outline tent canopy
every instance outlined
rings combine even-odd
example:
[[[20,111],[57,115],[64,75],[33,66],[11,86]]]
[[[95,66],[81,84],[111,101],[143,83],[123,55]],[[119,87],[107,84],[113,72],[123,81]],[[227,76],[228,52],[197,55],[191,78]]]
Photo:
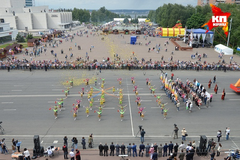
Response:
[[[219,53],[223,53],[225,55],[233,55],[233,49],[230,48],[221,44],[219,44],[215,46],[214,50]]]
[[[188,33],[193,32],[193,34],[215,34],[214,33],[213,31],[209,31],[206,33],[206,30],[204,29],[199,28],[197,29],[187,29],[187,32],[190,32]]]

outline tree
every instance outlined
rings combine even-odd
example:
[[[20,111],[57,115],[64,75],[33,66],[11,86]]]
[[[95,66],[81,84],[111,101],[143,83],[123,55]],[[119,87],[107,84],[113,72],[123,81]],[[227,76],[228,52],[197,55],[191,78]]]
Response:
[[[138,24],[139,20],[138,22],[138,18],[134,18],[136,19],[131,19],[131,23],[133,23]]]
[[[156,22],[156,11],[152,10],[150,11],[149,12],[149,13],[147,17],[149,19],[153,22]]]
[[[117,18],[121,17],[119,15],[112,12],[106,9],[104,8],[106,7],[101,7],[100,9],[96,11],[94,9],[92,12],[91,17],[91,21],[94,22],[106,22],[113,21],[113,18]]]
[[[177,20],[181,20],[183,27],[185,26],[187,19],[191,17],[191,15],[195,13],[195,9],[191,5],[185,6],[177,4],[165,4],[162,6],[157,8],[157,10],[149,12],[148,17],[152,21],[157,23],[163,27],[173,27],[175,24]]]
[[[81,22],[89,22],[90,20],[90,15],[89,11],[84,9],[85,10],[81,9],[74,8],[72,12],[73,19],[76,20],[80,21]]]
[[[187,21],[186,26],[191,29],[192,28],[201,28],[201,27],[205,22],[205,17],[201,14],[200,14],[196,13],[198,14],[193,14]]]
[[[25,42],[25,40],[23,36],[22,36],[18,33],[16,37],[16,41],[19,42]]]
[[[124,22],[122,23],[129,24],[129,22],[128,18],[126,18],[122,21]]]
[[[75,8],[74,8],[72,12],[72,19],[75,20],[79,20],[79,9]]]
[[[26,37],[27,40],[32,39],[33,39],[33,35],[29,33],[28,33]]]
[[[93,10],[91,14],[91,21],[94,22],[98,22],[98,15],[96,10]]]
[[[150,11],[148,15],[148,18],[157,23],[161,26],[164,27],[173,27],[175,24],[177,20],[181,20],[182,24],[183,27],[187,26],[189,28],[201,28],[202,25],[210,20],[212,16],[212,10],[210,6],[209,5],[199,6],[194,7],[190,5],[186,6],[181,5],[177,4],[163,4],[165,5],[159,7],[154,11]],[[231,18],[233,19],[232,23],[232,27],[230,39],[230,46],[231,46],[236,49],[236,47],[240,46],[240,25],[239,27],[240,21],[240,5],[223,3],[219,3],[217,7],[221,8],[223,12],[230,12],[231,16],[229,18],[229,22]],[[218,43],[226,44],[227,42],[227,38],[224,33],[221,27],[220,27],[213,29],[215,30],[214,39],[214,44],[220,44]]]

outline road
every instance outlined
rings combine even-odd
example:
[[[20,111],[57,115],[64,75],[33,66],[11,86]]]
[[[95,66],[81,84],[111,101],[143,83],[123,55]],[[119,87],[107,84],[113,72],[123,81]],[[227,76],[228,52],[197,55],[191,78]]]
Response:
[[[93,134],[95,145],[101,142],[127,143],[132,142],[139,144],[140,138],[135,137],[139,129],[138,126],[142,125],[146,132],[145,143],[162,143],[169,142],[172,138],[173,124],[177,124],[180,130],[185,127],[189,135],[187,141],[199,141],[199,135],[206,135],[208,138],[213,137],[216,141],[217,130],[222,130],[223,134],[226,127],[230,127],[231,131],[229,142],[222,138],[223,149],[239,148],[240,138],[240,130],[237,126],[240,119],[239,114],[240,108],[240,97],[229,88],[229,83],[235,83],[239,78],[239,72],[235,72],[209,71],[205,72],[187,71],[174,71],[174,78],[178,77],[184,81],[188,78],[190,80],[196,79],[207,88],[208,81],[216,74],[219,91],[217,95],[213,94],[213,101],[207,109],[204,105],[200,110],[194,106],[192,114],[185,110],[184,104],[182,101],[179,113],[173,104],[160,89],[159,71],[147,71],[145,76],[142,71],[104,70],[98,75],[95,71],[77,70],[71,70],[63,71],[60,70],[56,71],[35,71],[31,72],[27,71],[10,71],[12,72],[1,71],[0,102],[0,119],[5,130],[5,135],[0,134],[0,138],[6,138],[6,141],[9,146],[12,138],[23,141],[22,145],[32,149],[33,145],[33,135],[40,135],[42,145],[46,147],[53,144],[61,146],[63,137],[67,135],[70,140],[75,135],[80,141],[81,137],[88,137],[91,132]],[[80,97],[79,92],[83,86],[87,90],[90,89],[80,82],[87,78],[92,79],[98,77],[98,83],[94,92],[95,96],[99,91],[96,89],[100,88],[101,78],[105,78],[105,89],[114,86],[119,89],[117,78],[122,78],[123,98],[123,105],[127,105],[123,121],[120,121],[120,115],[118,112],[118,99],[116,95],[112,95],[112,89],[107,90],[105,108],[104,106],[101,122],[98,121],[97,113],[91,110],[88,118],[86,115],[85,110],[82,106],[88,105],[86,94],[83,98],[76,122],[73,120],[72,111],[72,106]],[[74,84],[79,84],[70,89],[70,95],[64,101],[64,110],[59,113],[58,119],[54,119],[53,111],[48,109],[54,105],[58,98],[64,97],[62,90],[67,89],[63,84],[72,78],[74,78]],[[150,79],[152,84],[156,87],[156,94],[162,95],[162,102],[167,103],[168,113],[168,118],[164,120],[160,110],[157,106],[156,98],[151,95],[146,83],[146,78]],[[142,107],[146,107],[146,111],[144,121],[139,117],[138,110],[135,100],[135,96],[131,82],[131,77],[134,77],[139,90],[139,95],[142,100]],[[220,98],[224,87],[226,91],[226,98],[223,102]],[[94,100],[94,109],[99,104],[99,95]],[[181,143],[180,138],[172,142]],[[213,84],[212,87],[208,92],[213,93]]]

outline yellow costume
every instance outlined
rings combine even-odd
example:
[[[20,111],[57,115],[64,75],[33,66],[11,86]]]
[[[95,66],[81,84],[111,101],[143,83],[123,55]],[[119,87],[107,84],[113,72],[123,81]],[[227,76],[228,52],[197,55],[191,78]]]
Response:
[[[75,119],[77,116],[77,115],[74,111],[73,116]]]
[[[136,91],[135,93],[136,97],[138,95],[138,91]]]
[[[85,112],[88,114],[89,114],[89,108],[87,107]]]

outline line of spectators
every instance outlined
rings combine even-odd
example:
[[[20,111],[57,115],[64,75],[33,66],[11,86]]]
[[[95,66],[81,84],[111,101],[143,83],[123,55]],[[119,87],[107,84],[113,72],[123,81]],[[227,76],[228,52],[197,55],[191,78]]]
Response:
[[[144,157],[142,156],[150,157],[150,159],[155,160],[160,157],[167,157],[168,160],[172,160],[177,158],[177,157],[181,160],[185,159],[186,156],[186,160],[192,160],[197,148],[195,141],[191,142],[191,141],[187,144],[186,144],[182,141],[180,145],[177,143],[174,144],[171,140],[168,145],[167,143],[164,144],[160,144],[158,145],[157,143],[153,144],[150,146],[148,142],[146,146],[143,142],[138,146],[134,143],[126,145],[123,142],[121,145],[117,144],[115,146],[113,142],[112,142],[109,147],[107,143],[104,144],[104,146],[101,142],[98,147],[99,149],[99,155],[102,156],[108,156],[109,149],[110,151],[110,156],[115,156],[113,155],[120,156],[127,156],[132,157],[130,156],[137,157]],[[221,146],[220,142],[218,147],[217,148],[216,143],[211,148],[213,154],[214,152],[213,159],[215,155],[215,151],[220,152]],[[221,154],[219,153],[218,157]],[[210,155],[212,158],[212,154]],[[210,153],[210,148],[209,150]]]
[[[21,60],[13,58],[11,59],[8,58],[6,61],[0,61],[0,69],[14,69],[29,69],[31,66],[31,69],[44,69],[45,66],[47,66],[47,69],[97,69],[95,68],[102,69],[130,69],[128,70],[135,69],[139,70],[152,69],[177,70],[198,70],[196,71],[203,70],[221,70],[240,71],[240,64],[235,62],[228,64],[220,62],[216,63],[209,63],[205,62],[201,63],[190,61],[175,61],[167,62],[163,60],[159,61],[151,61],[153,60],[145,61],[143,58],[142,61],[135,60],[131,60],[113,61],[107,59],[100,61],[97,60],[89,61],[86,59],[79,57],[75,60],[65,61],[60,61],[57,59],[53,60],[29,60],[25,59]]]

